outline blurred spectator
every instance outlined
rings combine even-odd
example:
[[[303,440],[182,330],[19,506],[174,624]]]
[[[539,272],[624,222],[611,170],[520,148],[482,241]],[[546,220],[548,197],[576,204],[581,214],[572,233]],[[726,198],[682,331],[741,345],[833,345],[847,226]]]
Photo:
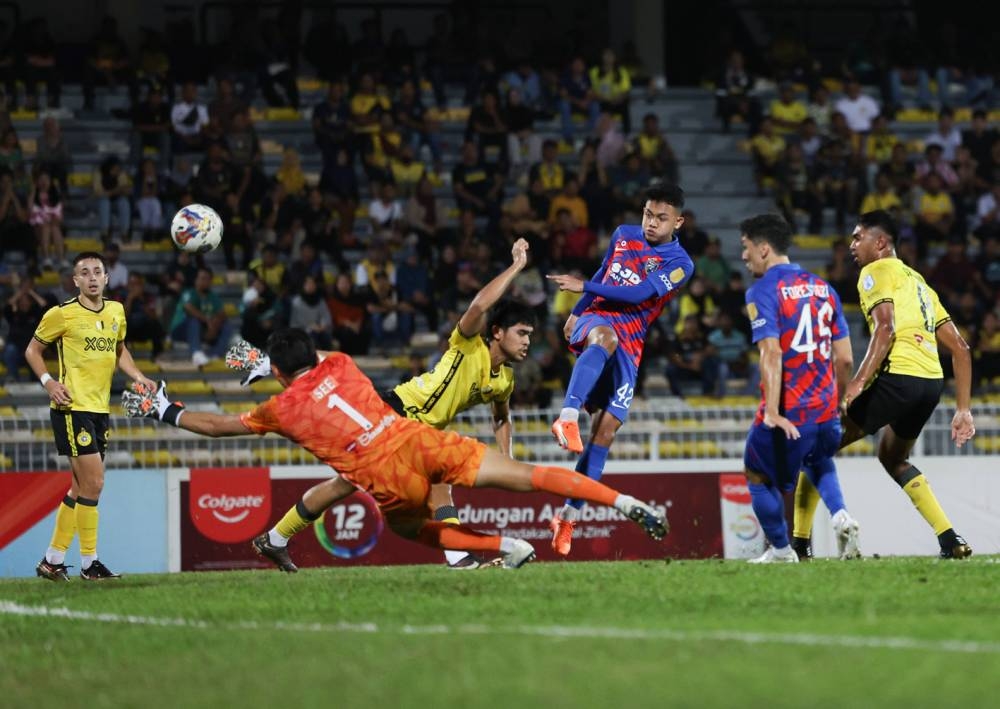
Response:
[[[969,105],[979,107],[988,104],[994,78],[987,69],[987,62],[976,56],[980,53],[968,36],[961,36],[955,22],[949,20],[938,26],[935,37],[936,43],[933,54],[936,64],[935,76],[939,102],[942,107],[947,107],[952,104],[951,84],[961,84],[964,91],[964,100]]]
[[[991,146],[989,155],[986,160],[979,163],[978,168],[978,176],[980,181],[980,185],[985,188],[1000,181],[1000,137]]]
[[[872,130],[864,139],[863,155],[866,163],[868,184],[872,184],[879,169],[890,161],[893,149],[900,141],[898,137],[890,131],[888,119],[885,114],[879,114],[872,123]]]
[[[40,256],[43,266],[47,269],[53,268],[53,260],[58,260],[63,268],[69,265],[66,255],[62,228],[63,216],[63,204],[61,191],[51,180],[47,172],[41,171],[37,175],[28,196],[29,214],[29,222],[34,228]]]
[[[115,154],[105,158],[94,173],[92,180],[93,192],[98,208],[100,235],[104,243],[120,239],[127,241],[131,239],[131,204],[129,198],[133,190],[131,178],[123,169],[120,159]],[[112,210],[115,214],[117,230],[112,233]]]
[[[225,142],[231,164],[236,174],[235,192],[240,204],[240,211],[247,217],[252,210],[251,205],[258,205],[268,185],[262,169],[263,158],[259,139],[248,110],[237,112],[233,117],[231,128],[226,135]],[[279,179],[290,195],[296,196],[289,188],[289,183],[295,184],[294,166],[283,163],[281,168],[287,171],[281,174],[288,178],[288,183]],[[302,186],[300,183],[297,196],[301,196]],[[305,176],[301,176],[302,184]]]
[[[42,136],[38,141],[34,167],[35,171],[43,170],[49,173],[55,183],[63,191],[67,191],[67,177],[72,167],[72,158],[68,147],[62,136],[60,125],[56,119],[50,116],[43,121],[42,128]]]
[[[213,144],[208,147],[205,159],[201,165],[193,185],[194,197],[198,202],[208,205],[217,211],[226,226],[223,236],[223,245],[226,256],[227,268],[231,270],[235,267],[231,237],[231,218],[234,212],[230,197],[234,195],[233,191],[236,181],[236,174],[226,155],[224,148],[218,144]]]
[[[404,208],[404,218],[411,230],[416,232],[420,241],[422,254],[429,255],[431,244],[436,244],[441,222],[444,216],[444,208],[440,200],[436,198],[433,186],[427,176],[423,175],[417,183],[414,192],[407,201]]]
[[[537,179],[541,180],[542,188],[547,196],[553,197],[563,188],[566,175],[566,171],[558,161],[558,145],[554,140],[548,139],[542,143],[541,162],[532,166],[529,175],[529,182],[533,182]]]
[[[881,169],[890,179],[894,190],[905,207],[913,202],[912,193],[915,182],[915,167],[910,161],[905,145],[901,144],[894,145],[889,162]]]
[[[595,269],[598,261],[598,238],[585,224],[579,223],[570,209],[563,207],[557,211],[550,238],[552,263],[554,268],[561,272],[576,270],[589,273]]]
[[[945,241],[952,232],[955,220],[954,207],[950,196],[943,189],[942,180],[937,172],[927,174],[923,181],[924,191],[919,199],[916,211],[917,222],[915,229],[917,240],[918,253],[922,259],[926,256],[929,242]]]
[[[331,315],[324,300],[322,292],[316,278],[312,276],[306,276],[302,282],[299,293],[292,298],[289,320],[289,327],[298,328],[308,332],[316,347],[321,350],[333,350],[333,324]]]
[[[235,115],[248,109],[247,104],[236,95],[233,80],[227,77],[220,77],[216,84],[216,94],[207,107],[208,117],[217,121],[221,131],[225,134],[231,130],[233,121]]]
[[[422,145],[427,145],[431,152],[432,158],[436,166],[442,161],[442,151],[438,124],[429,118],[418,93],[416,80],[408,79],[401,84],[398,98],[392,108],[396,124],[402,133],[404,142],[411,146],[415,155],[418,154]]]
[[[473,107],[470,113],[466,129],[465,140],[477,142],[479,150],[479,161],[496,166],[501,171],[505,171],[507,163],[506,154],[509,130],[501,113],[497,95],[492,92],[486,92],[482,94],[480,103]]]
[[[171,126],[171,109],[164,100],[161,91],[151,89],[143,101],[133,108],[133,159],[137,160],[149,154],[155,154],[161,166],[169,166]]]
[[[516,182],[522,178],[529,167],[541,160],[542,139],[533,129],[535,113],[528,105],[523,102],[521,92],[515,88],[510,88],[507,93],[506,105],[504,111],[504,122],[508,128],[507,141],[507,156],[511,172],[511,179]]]
[[[778,204],[784,216],[794,231],[798,231],[798,214],[804,212],[808,217],[808,229],[810,233],[818,234],[822,227],[822,205],[811,179],[811,175],[800,144],[793,143],[788,146],[776,168],[776,195]]]
[[[22,149],[16,131],[12,126],[5,130],[0,138],[0,170],[6,170],[11,173],[14,190],[22,196],[29,191],[32,182],[25,165]]]
[[[941,156],[944,161],[951,162],[955,160],[957,148],[962,145],[962,136],[960,132],[954,125],[954,114],[950,108],[945,108],[940,111],[936,129],[924,141],[925,146],[930,145],[940,146],[942,150]]]
[[[624,165],[611,171],[612,192],[616,214],[622,215],[618,221],[622,222],[627,221],[628,217],[623,215],[640,215],[645,202],[644,197],[645,191],[649,186],[651,175],[641,164],[638,154],[632,153],[626,156]]]
[[[831,120],[829,140],[824,145],[836,140],[840,142],[845,154],[849,169],[857,172],[859,176],[863,165],[862,158],[862,146],[861,135],[851,129],[844,114],[836,110],[831,116]]]
[[[674,184],[679,182],[677,160],[672,148],[660,129],[658,117],[653,113],[647,113],[643,118],[643,128],[633,141],[632,149],[638,153],[644,166],[651,174],[660,175],[667,181]]]
[[[133,273],[128,276],[127,285],[127,291],[123,303],[127,321],[126,343],[130,348],[134,348],[134,342],[151,341],[151,359],[156,360],[163,351],[165,334],[158,314],[156,296],[145,291],[145,281],[142,275],[137,273]]]
[[[320,181],[320,188],[324,196],[332,200],[333,205],[339,216],[339,226],[341,239],[353,239],[353,229],[355,214],[359,201],[359,188],[354,168],[347,148],[343,147],[337,151],[334,163],[324,166]]]
[[[678,236],[680,243],[692,259],[696,259],[705,253],[710,236],[698,226],[696,214],[691,209],[685,209],[682,214],[684,221],[678,232]]]
[[[293,289],[301,286],[307,277],[315,279],[321,292],[325,286],[323,264],[318,254],[317,245],[309,239],[303,241],[299,247],[298,256],[289,266],[287,280]]]
[[[186,341],[190,350],[192,363],[199,367],[208,363],[210,358],[222,358],[231,342],[232,324],[225,314],[222,301],[212,289],[213,271],[207,267],[201,267],[198,271],[194,286],[184,291],[177,304],[170,327],[171,336],[175,342]],[[209,345],[208,356],[203,350],[203,345]]]
[[[170,57],[167,52],[161,32],[147,28],[140,28],[141,36],[136,65],[135,80],[137,98],[139,90],[145,86],[146,94],[165,92],[172,100],[174,92],[174,78],[172,74]]]
[[[0,256],[5,256],[14,251],[20,251],[29,262],[34,262],[36,258],[36,248],[34,232],[29,224],[29,210],[14,189],[12,175],[8,169],[0,169]]]
[[[834,139],[828,142],[820,152],[814,170],[813,184],[816,196],[822,206],[834,207],[835,213],[835,225],[838,233],[844,234],[846,227],[846,212],[855,205],[858,188],[858,180],[852,170],[844,143],[840,140]]]
[[[971,290],[976,280],[976,267],[967,255],[967,247],[964,237],[954,236],[948,239],[946,251],[940,258],[928,277],[927,281],[938,293],[943,302],[953,302],[957,300],[959,295]]]
[[[759,100],[753,95],[754,80],[745,68],[743,53],[734,49],[727,57],[726,63],[716,84],[716,115],[720,118],[724,132],[728,132],[733,119],[737,118],[748,125],[748,135],[755,135],[760,120],[761,112]]]
[[[303,250],[307,242],[313,244],[316,249],[325,251],[336,263],[341,257],[339,241],[333,233],[334,224],[330,208],[324,202],[322,194],[318,188],[314,187],[308,190],[306,202],[302,211],[302,222],[305,235],[305,240],[302,245]]]
[[[171,122],[173,130],[173,153],[184,153],[199,152],[204,149],[205,145],[203,133],[209,122],[207,107],[197,99],[197,86],[192,82],[188,82],[182,85],[180,100],[171,108]]]
[[[916,177],[926,189],[927,177],[932,174],[936,175],[940,180],[942,189],[951,192],[958,184],[958,177],[953,168],[943,157],[943,148],[935,143],[926,146],[924,153],[926,158],[917,165],[915,173]]]
[[[76,297],[79,293],[79,289],[76,285],[72,266],[61,269],[59,283],[50,289],[47,298],[51,305],[55,305],[63,303]]]
[[[563,140],[568,144],[572,144],[575,132],[573,121],[573,114],[582,114],[586,119],[585,133],[589,135],[594,131],[600,112],[600,105],[594,94],[591,82],[587,75],[583,57],[577,56],[571,60],[567,69],[560,81],[560,93],[559,108],[561,116],[561,130]]]
[[[46,100],[49,108],[56,108],[60,106],[61,79],[55,55],[55,44],[49,32],[46,21],[43,17],[31,20],[23,31],[26,38],[23,48],[24,62],[23,68],[26,98],[26,106],[30,111],[39,108],[38,97],[38,85],[43,82],[46,86]]]
[[[121,250],[117,243],[110,243],[105,246],[104,257],[107,264],[107,273],[108,277],[106,289],[110,297],[116,300],[122,300],[128,287],[129,269],[120,259]]]
[[[3,359],[9,381],[21,381],[20,368],[26,365],[24,353],[33,336],[42,316],[50,305],[35,289],[34,278],[23,276],[16,290],[6,303],[3,314],[8,326],[8,330],[3,352]],[[33,376],[29,371],[28,380],[32,380]]]
[[[675,396],[683,396],[682,384],[686,382],[701,382],[701,394],[706,396],[714,394],[719,371],[719,364],[714,348],[710,345],[701,328],[697,315],[689,315],[678,321],[677,333],[670,341],[666,376],[669,382],[671,393]]]
[[[345,86],[339,81],[332,81],[328,87],[325,99],[314,107],[312,115],[312,124],[315,140],[323,158],[324,172],[336,164],[339,153],[343,150],[347,151],[348,155],[352,155],[351,112],[350,107],[345,97]]]
[[[274,245],[266,244],[261,248],[261,256],[249,264],[249,271],[261,279],[276,296],[281,297],[289,285],[288,268],[279,258],[279,251]]]
[[[546,118],[551,115],[544,93],[541,78],[528,61],[523,60],[517,63],[516,69],[504,75],[501,83],[507,88],[508,93],[516,91],[524,105],[532,112],[535,117]]]
[[[597,126],[598,143],[596,153],[597,162],[606,168],[612,168],[620,164],[623,157],[626,153],[626,142],[616,123],[609,114],[603,113],[599,118]]]
[[[380,271],[374,273],[372,280],[368,287],[366,308],[370,318],[373,339],[380,351],[384,353],[388,344],[406,344],[412,332],[406,332],[403,328],[404,323],[400,323],[400,317],[403,307],[395,288],[384,271]]]
[[[725,313],[730,317],[735,327],[749,337],[751,333],[751,324],[746,314],[745,295],[746,289],[743,279],[743,274],[741,270],[732,270],[729,275],[726,288],[717,296],[716,303],[720,314]]]
[[[804,161],[807,167],[811,168],[820,149],[824,141],[819,132],[816,121],[812,118],[808,117],[801,122],[797,136],[797,143],[802,151]]]
[[[889,212],[898,223],[902,217],[902,203],[894,188],[888,172],[882,171],[875,177],[875,189],[867,194],[862,201],[859,212],[863,214],[871,211],[882,210]]]
[[[391,104],[385,96],[376,92],[376,84],[373,76],[369,73],[360,74],[356,90],[349,103],[351,123],[360,148],[362,153],[371,152],[372,137],[380,131],[380,119],[384,113],[389,113],[391,109]]]
[[[481,96],[485,93],[498,94],[500,75],[496,67],[495,58],[487,53],[482,53],[478,58],[468,74],[464,101],[465,105],[471,105]]]
[[[871,128],[872,122],[881,112],[878,102],[861,92],[861,85],[855,77],[849,77],[845,85],[845,95],[836,102],[835,110],[843,114],[851,130],[858,133],[867,133]]]
[[[363,164],[370,182],[385,182],[391,180],[391,161],[398,155],[402,145],[402,136],[396,128],[391,113],[384,113],[380,119],[378,131],[369,135],[362,154]]]
[[[1000,319],[994,311],[987,311],[983,317],[982,324],[977,333],[973,344],[975,381],[977,386],[983,384],[990,385],[1000,374]]]
[[[915,28],[911,27],[905,16],[900,14],[897,26],[888,39],[890,66],[888,77],[888,110],[892,115],[903,107],[903,85],[915,85],[917,90],[917,104],[923,110],[930,111],[931,97],[928,72],[924,61],[927,49],[920,40]]]
[[[632,85],[629,71],[619,64],[614,52],[609,47],[602,52],[600,65],[590,68],[589,79],[595,96],[599,103],[600,110],[614,116],[620,116],[624,134],[631,134],[631,121],[629,103],[629,95]]]
[[[4,87],[3,104],[9,112],[16,112],[18,104],[17,81],[21,74],[19,48],[15,42],[14,33],[8,23],[0,19],[0,82]]]
[[[262,53],[259,60],[258,79],[261,90],[269,106],[276,107],[290,107],[297,110],[299,106],[299,94],[294,71],[295,53],[284,34],[282,26],[275,22],[263,22]]]
[[[301,202],[305,198],[306,184],[306,179],[301,163],[301,158],[297,150],[292,147],[285,147],[282,156],[282,162],[275,174],[275,180],[283,185],[288,196],[297,201]]]
[[[396,198],[396,188],[393,182],[387,181],[378,186],[377,195],[370,203],[368,207],[368,214],[371,221],[373,230],[377,236],[381,233],[384,237],[386,232],[390,232],[402,224],[404,215],[402,202]]]
[[[976,224],[975,233],[978,238],[985,240],[994,240],[1000,238],[1000,183],[994,183],[990,190],[979,197],[976,208]]]
[[[774,76],[778,81],[786,83],[797,82],[806,84],[811,88],[818,83],[817,70],[819,62],[815,60],[803,40],[804,31],[795,21],[783,20],[772,35],[767,51],[767,58]]]
[[[807,106],[796,99],[794,86],[790,81],[780,83],[778,97],[771,102],[769,109],[769,116],[774,126],[775,132],[780,135],[786,136],[797,132],[801,123],[808,115]]]
[[[741,330],[735,328],[733,318],[727,313],[721,312],[718,318],[718,326],[709,333],[707,340],[716,356],[718,362],[717,389],[715,393],[724,397],[727,393],[727,384],[729,379],[735,377],[746,378],[748,382],[744,389],[749,393],[754,393],[757,387],[757,369],[750,363],[748,355],[749,340]]]
[[[438,260],[433,266],[432,285],[435,300],[439,305],[439,309],[447,313],[457,310],[457,287],[458,273],[457,250],[455,245],[449,243],[442,246]]]
[[[148,241],[158,240],[163,230],[163,205],[162,200],[166,188],[153,160],[145,157],[140,164],[137,177],[135,194],[136,208],[139,218],[139,227],[143,233],[143,240]]]
[[[390,161],[391,180],[396,186],[400,197],[405,198],[412,196],[418,183],[425,175],[427,171],[426,167],[423,163],[416,160],[413,147],[408,144],[403,144],[400,149],[399,154]]]
[[[991,149],[999,137],[996,129],[988,124],[986,110],[978,109],[973,112],[970,128],[961,132],[962,144],[970,150],[973,158],[981,165],[989,162]]]
[[[538,256],[529,249],[525,266],[515,277],[510,287],[509,297],[513,302],[523,305],[532,309],[538,322],[548,322],[548,297],[545,278],[538,266]],[[487,281],[484,273],[483,282]]]
[[[371,335],[367,320],[366,299],[355,290],[348,274],[342,272],[337,277],[326,303],[331,315],[333,326],[333,334],[339,351],[349,355],[363,355],[368,353]]]
[[[251,272],[248,286],[241,297],[241,323],[240,336],[257,347],[265,346],[269,336],[283,324],[285,318],[281,298],[258,274]]]
[[[88,56],[83,68],[83,82],[84,110],[94,110],[95,86],[100,83],[113,89],[120,84],[128,86],[131,105],[135,105],[137,101],[136,89],[128,55],[128,49],[118,34],[117,20],[113,16],[104,15],[97,33],[91,42]]]
[[[768,116],[761,121],[760,132],[750,140],[751,153],[754,160],[754,177],[758,194],[762,196],[766,190],[775,188],[778,169],[778,164],[784,152],[786,145],[785,140],[775,132],[773,122]]]
[[[857,304],[859,300],[857,285],[860,271],[849,250],[848,243],[845,239],[841,238],[834,241],[831,248],[831,260],[826,264],[825,273],[825,279],[828,283],[840,296],[843,303]]]
[[[570,212],[576,225],[585,227],[589,226],[589,216],[586,202],[579,196],[579,184],[575,176],[569,176],[565,182],[563,191],[554,197],[550,204],[548,218],[549,224],[555,224],[557,220],[557,213],[564,208]]]
[[[375,273],[380,272],[385,273],[390,283],[395,285],[396,279],[396,273],[395,266],[389,258],[389,250],[381,240],[373,239],[367,251],[366,257],[359,262],[355,268],[353,281],[357,288],[366,288],[372,283]]]
[[[609,177],[607,172],[597,159],[595,147],[590,143],[586,143],[580,152],[580,161],[577,167],[576,176],[580,184],[580,195],[585,201],[589,218],[589,224],[596,230],[605,230],[610,231],[612,214],[612,194]]]
[[[824,135],[828,133],[830,126],[834,109],[833,105],[830,101],[829,92],[824,86],[820,85],[813,89],[810,96],[810,102],[807,108],[808,117],[812,119],[815,123],[819,134]]]
[[[439,319],[437,305],[434,300],[431,288],[431,274],[416,248],[410,246],[405,250],[396,272],[396,284],[400,301],[409,305],[409,309],[404,309],[400,313],[402,331],[411,333],[415,330],[414,313],[422,313],[427,321],[427,329],[432,332],[437,332]]]
[[[730,268],[722,253],[721,241],[718,237],[709,239],[704,254],[698,257],[695,261],[696,272],[702,277],[709,292],[716,295],[725,289],[729,276]]]
[[[160,293],[162,300],[162,306],[161,315],[165,329],[169,329],[177,303],[184,291],[193,287],[198,273],[198,269],[204,265],[204,260],[202,255],[179,250],[173,250],[173,260],[160,275]],[[74,288],[75,284],[69,284]]]
[[[467,140],[462,147],[461,160],[452,170],[452,184],[459,209],[471,209],[479,215],[488,215],[493,222],[499,219],[500,204],[503,196],[503,177],[491,166],[482,162],[479,158],[475,143]]]
[[[718,309],[712,296],[709,292],[705,279],[696,274],[689,283],[687,291],[682,294],[679,301],[677,317],[675,327],[675,333],[680,334],[685,326],[686,319],[690,316],[694,316],[701,331],[710,331],[715,325],[715,317]]]

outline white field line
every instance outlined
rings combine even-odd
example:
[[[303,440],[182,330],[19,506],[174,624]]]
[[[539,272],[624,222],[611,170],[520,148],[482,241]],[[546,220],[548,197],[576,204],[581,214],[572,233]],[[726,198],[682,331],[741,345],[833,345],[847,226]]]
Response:
[[[518,625],[499,627],[473,624],[443,625],[412,625],[390,626],[369,622],[347,623],[255,622],[219,623],[188,618],[127,615],[74,610],[63,607],[30,606],[0,599],[0,615],[53,618],[130,625],[203,629],[305,632],[333,634],[388,634],[418,636],[434,635],[499,636],[518,636],[560,639],[596,639],[691,642],[696,641],[735,642],[750,645],[766,645],[771,644],[819,647],[862,648],[973,654],[1000,654],[1000,643],[952,640],[927,640],[909,637],[830,635],[802,633],[775,633],[722,630],[711,631],[574,626]]]

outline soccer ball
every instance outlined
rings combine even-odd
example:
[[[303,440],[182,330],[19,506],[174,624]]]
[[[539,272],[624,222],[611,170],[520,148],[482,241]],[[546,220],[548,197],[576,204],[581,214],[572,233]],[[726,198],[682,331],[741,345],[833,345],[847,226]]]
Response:
[[[170,231],[172,240],[179,249],[195,253],[203,253],[213,250],[220,245],[223,234],[223,223],[217,212],[212,208],[202,204],[191,204],[180,209],[172,219]]]

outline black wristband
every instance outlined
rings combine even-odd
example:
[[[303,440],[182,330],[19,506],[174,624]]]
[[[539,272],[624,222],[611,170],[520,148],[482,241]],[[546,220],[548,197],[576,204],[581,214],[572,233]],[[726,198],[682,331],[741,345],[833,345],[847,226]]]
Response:
[[[161,418],[163,422],[176,427],[181,414],[185,409],[182,405],[172,403],[168,405]]]

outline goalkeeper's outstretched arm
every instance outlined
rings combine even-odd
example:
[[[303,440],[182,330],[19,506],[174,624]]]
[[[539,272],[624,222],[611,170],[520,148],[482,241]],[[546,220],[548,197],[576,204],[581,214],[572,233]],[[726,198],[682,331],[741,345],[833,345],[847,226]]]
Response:
[[[185,410],[178,419],[175,425],[180,428],[205,436],[216,438],[251,434],[252,433],[242,422],[239,415],[229,414],[218,414],[207,412],[197,412]]]
[[[239,415],[189,411],[181,404],[170,401],[167,396],[165,383],[161,381],[155,390],[148,386],[134,385],[132,390],[126,389],[122,395],[122,409],[128,417],[148,417],[207,437],[221,437],[243,435],[252,433],[242,421]]]

